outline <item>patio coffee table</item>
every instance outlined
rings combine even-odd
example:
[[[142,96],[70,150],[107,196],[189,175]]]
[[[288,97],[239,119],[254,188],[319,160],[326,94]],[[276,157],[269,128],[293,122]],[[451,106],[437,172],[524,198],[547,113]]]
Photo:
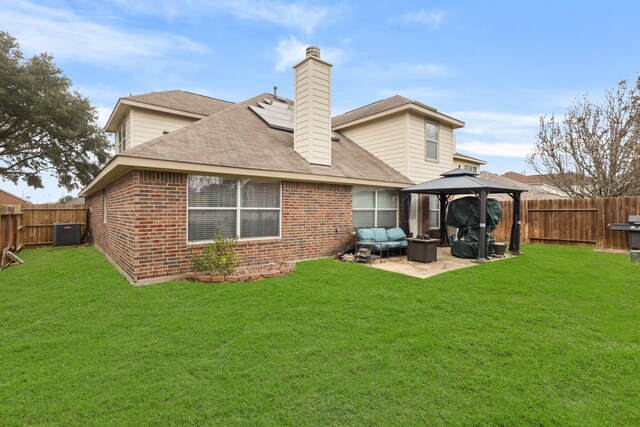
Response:
[[[407,259],[411,261],[417,261],[425,263],[437,261],[437,248],[440,241],[439,239],[427,239],[405,238],[408,242],[407,251]]]

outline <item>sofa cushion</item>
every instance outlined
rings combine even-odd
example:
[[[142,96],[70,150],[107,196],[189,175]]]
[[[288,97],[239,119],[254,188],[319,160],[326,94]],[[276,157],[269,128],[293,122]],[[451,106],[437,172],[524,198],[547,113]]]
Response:
[[[406,243],[403,241],[391,241],[389,242],[383,243],[383,244],[385,248],[393,249],[404,248],[403,243]]]
[[[401,228],[397,227],[398,228],[393,228],[386,230],[386,231],[389,241],[399,241],[405,238],[406,238],[406,234],[404,232]]]
[[[389,241],[386,231],[384,228],[373,228],[372,230],[374,234],[374,238],[376,242],[385,242]]]
[[[357,240],[363,242],[370,242],[374,241],[374,233],[372,229],[368,228],[361,228],[357,230]]]

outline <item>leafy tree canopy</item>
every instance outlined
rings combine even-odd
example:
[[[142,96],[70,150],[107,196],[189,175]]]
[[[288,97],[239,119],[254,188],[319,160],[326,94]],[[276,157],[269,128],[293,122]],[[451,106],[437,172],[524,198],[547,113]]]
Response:
[[[60,186],[70,191],[90,182],[107,160],[110,154],[109,145],[105,134],[97,124],[97,112],[86,97],[71,89],[72,83],[54,63],[51,55],[42,53],[26,60],[16,39],[5,32],[0,32],[0,178],[15,183],[22,181],[35,188],[42,188],[42,175],[48,172],[57,178]]]
[[[563,118],[559,119],[554,116],[541,118],[539,131],[534,151],[527,159],[529,164],[539,173],[547,175],[548,182],[571,197],[610,197],[634,195],[640,194],[640,77],[635,84],[630,84],[626,81],[621,81],[615,89],[607,91],[603,101],[599,103],[592,102],[585,96],[570,107]]]

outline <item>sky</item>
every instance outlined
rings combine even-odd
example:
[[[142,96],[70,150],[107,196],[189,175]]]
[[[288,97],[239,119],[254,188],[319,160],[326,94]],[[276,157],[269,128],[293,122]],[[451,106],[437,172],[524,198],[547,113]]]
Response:
[[[48,51],[72,81],[75,88],[91,100],[103,125],[120,97],[153,91],[180,89],[238,102],[278,87],[278,94],[293,99],[293,65],[303,58],[306,45],[320,46],[322,57],[332,63],[332,115],[336,115],[396,94],[427,104],[466,123],[466,127],[457,131],[457,151],[488,161],[484,169],[495,173],[531,171],[524,159],[535,141],[541,115],[561,115],[576,99],[586,94],[596,102],[622,79],[634,80],[640,73],[640,33],[637,22],[640,11],[639,1],[392,1],[174,0],[54,0],[48,1],[0,0],[0,28],[18,39],[26,56]],[[51,202],[68,193],[54,178],[45,178],[45,188],[39,190],[0,181],[0,187],[37,203]]]

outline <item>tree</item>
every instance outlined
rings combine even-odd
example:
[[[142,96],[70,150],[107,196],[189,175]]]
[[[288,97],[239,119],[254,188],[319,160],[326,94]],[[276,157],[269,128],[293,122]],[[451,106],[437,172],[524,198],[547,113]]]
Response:
[[[71,90],[72,83],[53,62],[53,57],[47,54],[37,55],[25,60],[17,40],[5,32],[0,32],[0,179],[16,183],[21,180],[35,188],[42,188],[42,177],[45,172],[56,176],[60,185],[70,191],[89,183],[109,157],[109,145],[105,134],[97,124],[97,112],[88,99],[76,91]]]
[[[75,197],[71,195],[67,195],[60,197],[57,202],[59,204],[66,204],[75,199]]]
[[[640,194],[640,76],[635,85],[629,85],[627,81],[621,81],[615,89],[607,90],[603,101],[599,103],[590,102],[586,95],[569,108],[563,119],[558,119],[553,115],[549,118],[543,116],[540,120],[540,127],[533,153],[527,157],[527,161],[537,173],[548,174],[549,183],[574,198],[591,197],[611,197]]]

